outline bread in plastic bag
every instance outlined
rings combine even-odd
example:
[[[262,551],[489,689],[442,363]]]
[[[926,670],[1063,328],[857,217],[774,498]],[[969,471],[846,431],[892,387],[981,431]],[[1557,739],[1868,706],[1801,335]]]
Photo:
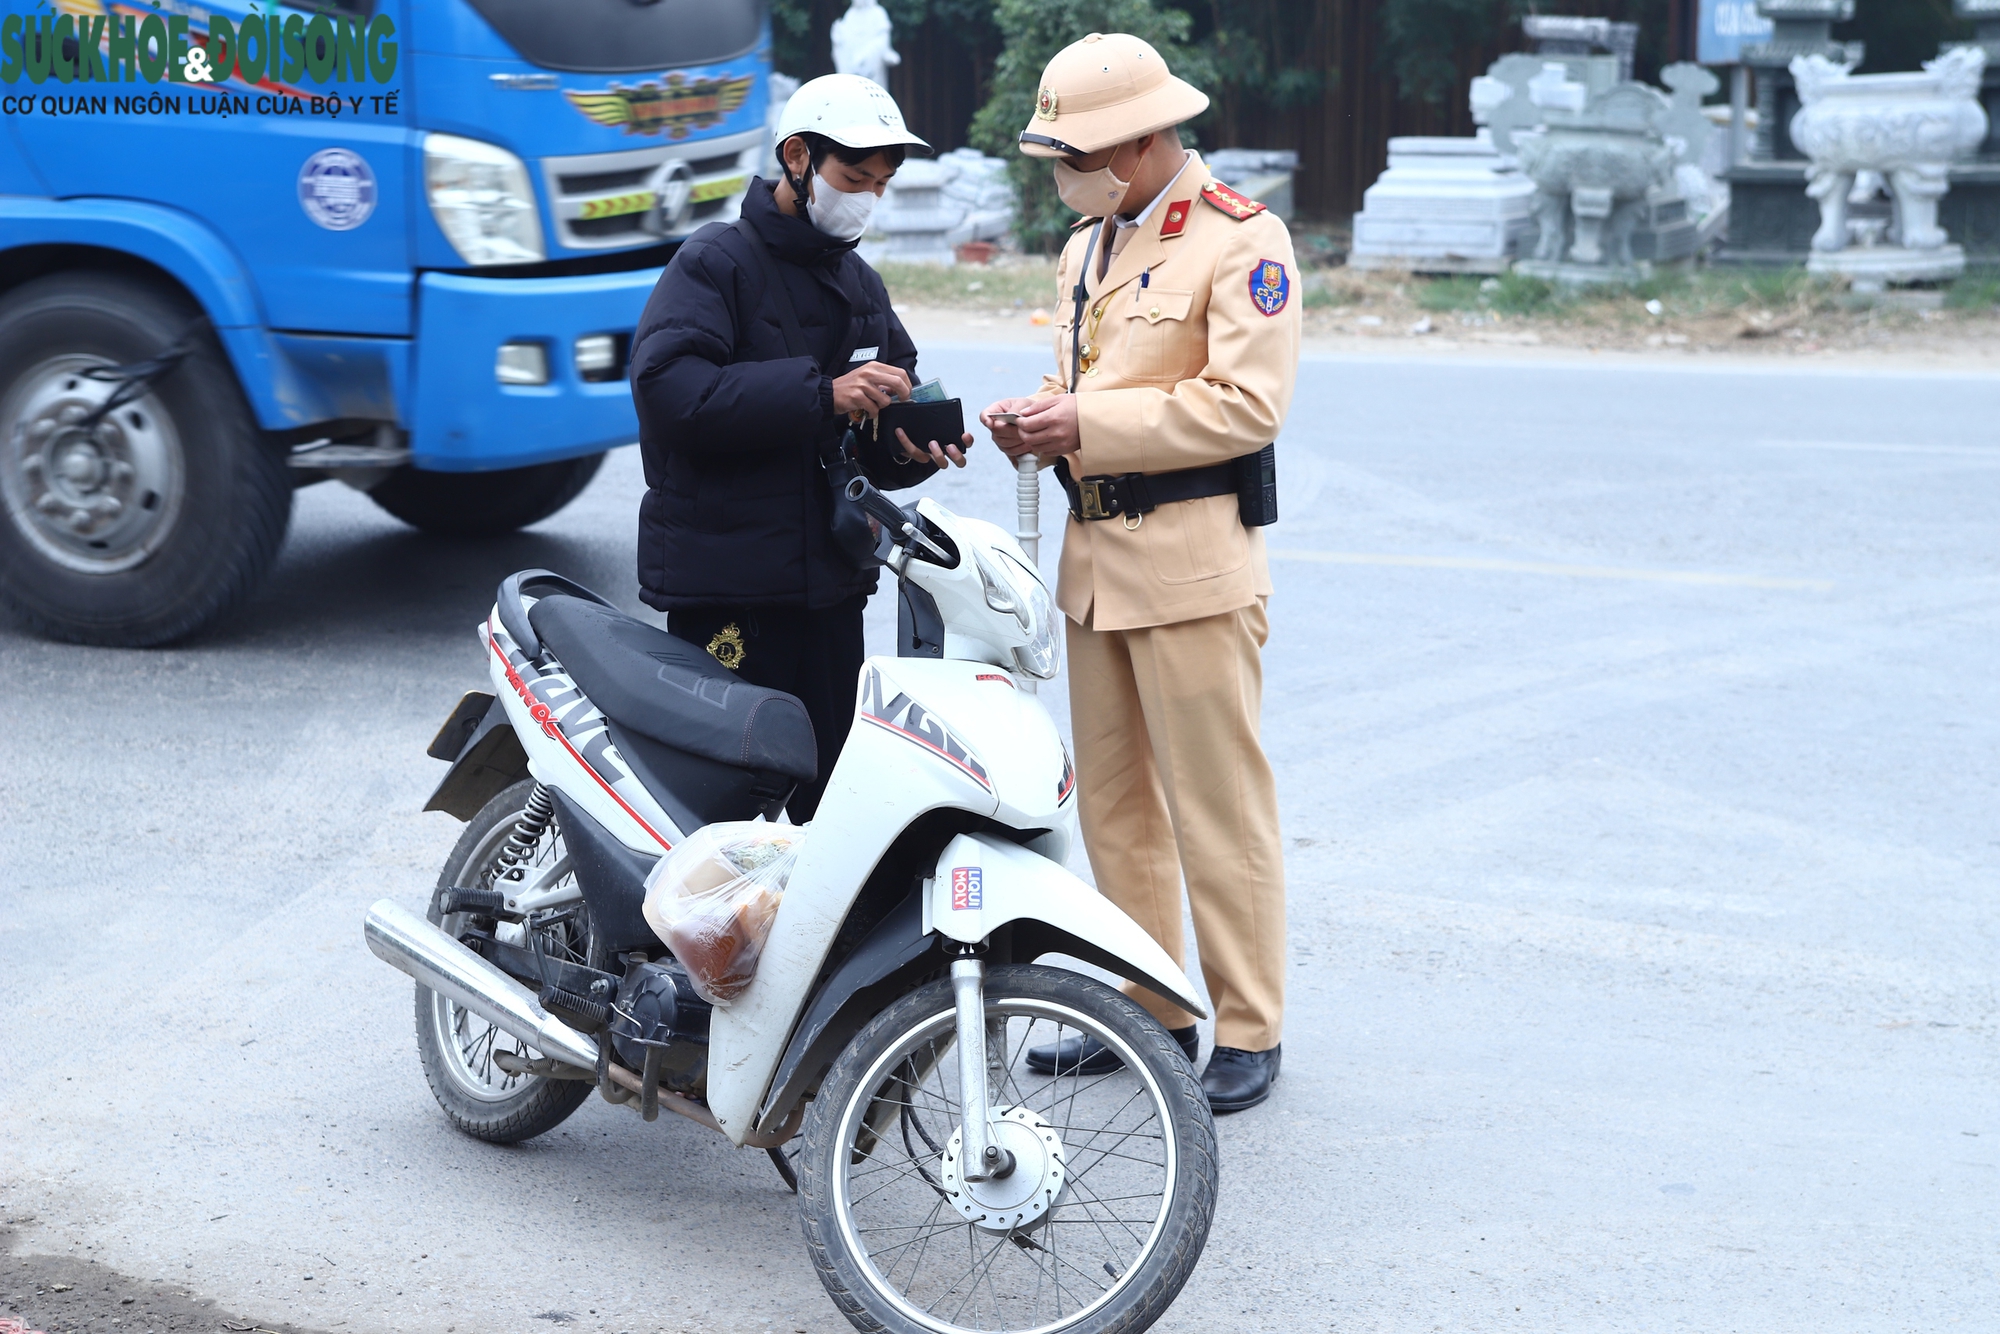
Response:
[[[723,1007],[740,995],[750,984],[804,836],[802,827],[783,823],[741,821],[710,824],[690,835],[655,866],[646,881],[643,913],[648,923],[686,969],[697,992],[712,1004]]]

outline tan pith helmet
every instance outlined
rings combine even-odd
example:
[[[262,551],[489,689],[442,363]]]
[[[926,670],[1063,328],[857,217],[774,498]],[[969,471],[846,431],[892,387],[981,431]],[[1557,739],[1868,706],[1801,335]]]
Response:
[[[1092,33],[1055,54],[1043,73],[1033,117],[1018,143],[1024,154],[1050,158],[1087,155],[1188,120],[1207,109],[1209,97],[1173,74],[1153,46],[1133,35]]]

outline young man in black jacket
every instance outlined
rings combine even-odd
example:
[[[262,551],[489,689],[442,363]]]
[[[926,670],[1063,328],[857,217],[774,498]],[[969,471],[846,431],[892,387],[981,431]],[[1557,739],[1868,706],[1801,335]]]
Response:
[[[799,696],[812,721],[819,749],[818,778],[793,796],[788,812],[795,821],[810,820],[848,731],[864,651],[862,613],[878,571],[835,537],[834,497],[823,465],[857,414],[871,415],[910,392],[918,355],[877,274],[853,252],[872,208],[909,147],[924,149],[885,90],[858,76],[832,75],[804,84],[787,106],[777,132],[784,181],[753,180],[738,223],[705,226],[681,247],[650,297],[634,339],[630,369],[648,490],[641,506],[638,569],[642,600],[668,614],[669,633],[701,646],[752,683]],[[865,425],[858,433],[860,470],[883,490],[914,486],[948,464],[963,465],[969,433],[957,442],[878,441]]]

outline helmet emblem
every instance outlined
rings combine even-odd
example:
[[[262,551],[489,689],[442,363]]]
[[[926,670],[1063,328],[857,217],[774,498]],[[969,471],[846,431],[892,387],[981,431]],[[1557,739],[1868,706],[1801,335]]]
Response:
[[[1038,118],[1050,121],[1056,120],[1058,113],[1058,93],[1053,89],[1046,86],[1040,89],[1036,105],[1036,114]]]

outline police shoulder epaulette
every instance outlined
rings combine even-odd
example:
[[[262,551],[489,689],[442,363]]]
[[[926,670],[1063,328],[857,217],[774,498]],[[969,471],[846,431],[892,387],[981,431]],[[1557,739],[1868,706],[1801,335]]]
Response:
[[[1247,219],[1267,210],[1265,205],[1244,196],[1218,181],[1211,180],[1203,186],[1202,198],[1216,208],[1239,221]]]

